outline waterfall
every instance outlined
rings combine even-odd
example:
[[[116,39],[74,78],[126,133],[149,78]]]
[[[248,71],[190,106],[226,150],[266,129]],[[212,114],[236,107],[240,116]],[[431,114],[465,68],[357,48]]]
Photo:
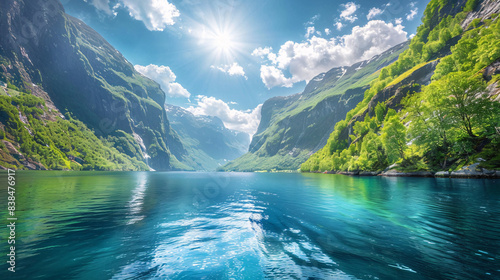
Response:
[[[134,132],[133,135],[134,138],[139,145],[141,149],[143,157],[145,160],[145,162],[148,167],[150,171],[155,171],[154,169],[149,166],[149,159],[151,158],[147,153],[147,151],[143,140],[138,134]]]

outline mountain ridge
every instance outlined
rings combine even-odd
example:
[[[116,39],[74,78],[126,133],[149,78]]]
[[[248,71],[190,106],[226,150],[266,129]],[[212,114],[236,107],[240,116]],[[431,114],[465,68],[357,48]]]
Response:
[[[273,97],[264,103],[261,112],[261,121],[249,147],[249,153],[224,166],[221,170],[236,171],[248,171],[282,169],[295,170],[314,152],[321,148],[326,142],[330,133],[334,128],[336,122],[341,120],[350,109],[355,107],[362,99],[364,91],[369,87],[369,82],[375,78],[374,73],[397,59],[397,55],[408,47],[408,42],[403,42],[368,60],[358,62],[350,66],[335,67],[328,71],[317,75],[307,84],[303,92],[285,97]]]
[[[246,133],[234,131],[226,128],[223,122],[220,118],[213,116],[196,116],[182,107],[166,104],[165,107],[172,128],[178,134],[179,138],[187,151],[187,155],[183,157],[183,162],[195,170],[214,171],[224,164],[242,155],[247,152],[250,141],[250,136]]]
[[[29,4],[23,1],[3,0],[0,3],[0,19],[2,23],[2,35],[0,39],[0,55],[2,59],[2,80],[16,88],[44,99],[52,120],[63,118],[66,112],[92,129],[97,137],[103,138],[129,157],[146,163],[156,170],[173,170],[187,168],[176,158],[185,156],[186,151],[170,127],[163,105],[165,101],[165,95],[157,83],[138,73],[130,63],[99,34],[80,20],[65,14],[63,7],[59,1],[40,1]],[[67,160],[69,154],[63,151],[62,160]],[[76,146],[71,149],[83,159]]]
[[[387,168],[389,173],[446,170],[455,171],[480,159],[481,168],[500,168],[500,161],[493,151],[497,150],[499,141],[496,128],[500,127],[500,106],[498,95],[499,79],[495,64],[500,57],[500,26],[499,21],[500,3],[493,1],[460,1],[456,3],[443,0],[432,0],[424,13],[423,23],[417,30],[408,50],[402,53],[397,61],[383,69],[373,84],[373,88],[367,91],[362,102],[350,112],[330,136],[327,145],[308,159],[301,167],[301,171],[354,172],[373,172],[377,174]],[[453,8],[445,9],[453,4]]]

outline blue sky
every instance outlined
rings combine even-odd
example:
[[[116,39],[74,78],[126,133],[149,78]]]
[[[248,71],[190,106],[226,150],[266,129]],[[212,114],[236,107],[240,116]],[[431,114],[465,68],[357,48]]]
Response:
[[[260,115],[260,104],[274,96],[294,94],[302,91],[307,81],[333,67],[349,65],[372,56],[409,38],[415,33],[428,0],[410,2],[395,0],[372,0],[346,1],[316,0],[312,1],[284,0],[121,0],[63,0],[66,12],[82,20],[96,30],[126,57],[142,73],[157,81],[166,93],[168,103],[184,107],[195,114],[220,116],[228,128],[253,133],[258,126]]]

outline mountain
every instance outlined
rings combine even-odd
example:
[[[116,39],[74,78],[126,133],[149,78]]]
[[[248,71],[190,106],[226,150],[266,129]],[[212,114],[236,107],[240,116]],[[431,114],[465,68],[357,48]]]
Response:
[[[366,61],[362,61],[347,67],[336,67],[325,73],[320,74],[308,82],[302,93],[284,97],[275,97],[268,100],[263,104],[261,112],[261,121],[257,131],[252,140],[248,153],[224,166],[224,170],[235,171],[276,170],[297,170],[304,161],[312,154],[324,146],[330,134],[334,130],[335,124],[345,118],[347,113],[357,105],[363,98],[363,94],[370,86],[370,82],[376,78],[380,69],[394,62],[402,52],[408,48],[408,42],[398,45]]]
[[[12,109],[7,105],[19,102],[6,95],[4,110],[13,109],[1,118],[5,145],[17,147],[15,153],[34,162],[56,169],[142,169],[171,170],[188,168],[177,160],[187,155],[186,151],[169,124],[164,107],[165,95],[158,84],[138,73],[128,61],[100,35],[81,21],[66,14],[60,1],[40,1],[0,0],[0,79],[5,83],[3,88],[11,90],[26,100],[26,94],[37,97],[35,106],[31,109],[16,105]],[[63,123],[63,127],[70,126],[70,122],[77,122],[97,143],[110,149],[106,159],[89,151],[88,147],[74,145],[70,142],[60,143],[51,132],[39,132],[36,126],[37,121],[44,124]],[[13,149],[3,148],[3,163]],[[23,122],[20,118],[24,115],[36,121]],[[115,157],[123,157],[128,164],[115,161]],[[41,136],[31,141],[26,133]],[[69,138],[74,136],[71,129],[66,133]],[[20,167],[25,166],[18,161]],[[14,123],[21,124],[13,127]]]
[[[450,1],[444,0],[432,0],[425,10],[422,24],[418,29],[407,50],[400,55],[397,61],[383,69],[372,83],[372,87],[364,93],[363,101],[348,113],[345,119],[339,122],[324,147],[309,158],[301,167],[301,171],[336,171],[353,173],[385,170],[389,172],[444,171],[448,172],[463,169],[476,163],[477,168],[500,169],[500,157],[497,152],[500,146],[500,2],[487,0]]]
[[[166,105],[166,111],[171,126],[177,133],[186,150],[188,155],[184,158],[184,162],[195,170],[201,170],[214,171],[227,162],[233,160],[247,152],[250,141],[250,137],[248,134],[227,129],[219,118],[211,116],[196,116],[180,107],[172,105]]]

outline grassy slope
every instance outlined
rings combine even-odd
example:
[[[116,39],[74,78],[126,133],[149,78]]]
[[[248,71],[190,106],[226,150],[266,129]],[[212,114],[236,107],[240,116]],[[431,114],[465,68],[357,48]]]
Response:
[[[380,170],[395,162],[408,170],[424,170],[437,168],[431,164],[434,157],[431,152],[411,143],[413,139],[408,139],[407,156],[394,160],[388,159],[387,155],[391,153],[389,145],[383,142],[382,128],[388,125],[389,121],[386,115],[387,111],[378,120],[374,118],[362,120],[355,117],[368,110],[367,104],[377,92],[399,83],[440,55],[448,42],[459,42],[456,46],[451,48],[452,55],[445,57],[441,61],[454,60],[448,64],[453,66],[444,66],[444,62],[439,63],[436,71],[442,74],[434,75],[432,84],[437,83],[446,74],[452,73],[469,72],[472,77],[479,71],[500,57],[499,53],[500,47],[498,43],[500,34],[497,14],[491,15],[489,19],[476,19],[468,27],[469,31],[463,33],[460,24],[479,2],[470,0],[452,16],[445,15],[445,8],[454,3],[444,0],[432,0],[425,11],[424,23],[420,26],[416,36],[410,44],[410,49],[401,55],[398,61],[384,69],[380,75],[373,83],[372,89],[365,93],[365,100],[349,113],[342,126],[335,130],[330,137],[326,146],[310,157],[301,167],[302,171],[319,171],[340,170],[348,171],[359,170]],[[491,168],[495,166],[495,158],[486,152],[492,151],[496,141],[493,136],[484,136],[482,144],[488,143],[480,153],[469,151],[467,155],[449,152],[448,157],[455,157],[453,165],[447,164],[453,169],[457,168],[479,156],[493,161],[483,164]],[[471,49],[457,66],[460,48],[470,47],[471,43],[464,40],[453,40],[453,38],[467,38],[475,35],[474,42],[482,42],[481,48]],[[360,135],[350,132],[351,139],[355,140],[349,146],[341,140],[342,131],[346,126],[358,128]],[[397,115],[402,123],[406,117],[410,109],[405,107]],[[374,150],[378,150],[378,158],[374,159]],[[420,97],[417,93],[416,98],[422,98],[421,102],[425,102],[425,96]],[[462,156],[466,157],[464,161],[456,160]],[[465,137],[461,136],[457,141],[464,141]],[[364,131],[361,127],[372,126]],[[494,77],[490,84],[496,81]],[[365,139],[370,132],[370,138]],[[384,103],[389,104],[390,99]],[[476,67],[467,67],[471,65]]]
[[[242,155],[248,147],[248,136],[241,133],[236,134],[235,132],[227,129],[221,120],[215,117],[201,116],[195,116],[189,112],[179,107],[171,105],[166,105],[166,109],[170,124],[177,134],[187,152],[182,159],[184,163],[196,170],[200,170],[215,171],[223,164],[230,160]]]
[[[148,170],[149,168],[143,163],[141,158],[127,156],[123,151],[119,151],[103,138],[99,138],[81,122],[71,118],[69,114],[64,119],[48,110],[43,100],[28,93],[24,93],[13,89],[8,89],[7,94],[3,87],[0,90],[0,165],[9,168],[28,168],[28,164],[37,169],[76,170]],[[133,147],[122,146],[121,149],[133,149]],[[12,146],[18,152],[13,152]]]
[[[19,50],[9,45],[2,45],[0,51],[0,80],[12,82],[24,91],[29,92],[35,84],[49,94],[44,97],[48,104],[54,103],[61,112],[69,112],[73,118],[79,120],[92,130],[92,137],[103,137],[103,141],[127,157],[145,161],[142,150],[134,136],[140,135],[150,158],[148,163],[154,168],[161,170],[189,169],[189,167],[177,160],[176,156],[181,158],[185,152],[179,140],[169,126],[163,107],[165,96],[158,84],[136,72],[131,64],[115,49],[96,32],[79,20],[67,15],[56,7],[57,14],[49,15],[49,28],[44,29],[39,44],[26,44],[25,49],[31,59],[29,63],[19,54]],[[14,23],[22,17],[31,18],[32,13],[40,13],[39,3],[25,6],[19,14],[12,15]],[[131,169],[127,164],[107,168],[116,169]],[[2,34],[2,37],[10,35],[15,36],[19,30],[13,28],[11,34]],[[37,46],[51,46],[51,48],[41,48]],[[171,148],[175,150],[176,154],[171,154]],[[4,20],[7,15],[0,13]],[[136,168],[144,169],[142,165]]]
[[[275,169],[284,170],[295,170],[299,168],[300,164],[306,161],[313,149],[305,149],[291,154],[291,149],[281,149],[278,153],[271,155],[266,151],[268,147],[287,140],[286,130],[282,128],[282,122],[288,119],[292,119],[300,114],[309,113],[314,111],[319,103],[333,96],[343,95],[346,91],[366,87],[378,76],[380,67],[394,61],[405,47],[400,50],[390,53],[380,58],[375,59],[357,71],[352,72],[338,80],[335,79],[310,92],[304,94],[286,97],[283,98],[289,100],[282,106],[274,106],[272,112],[269,126],[263,131],[257,133],[253,138],[262,138],[264,142],[258,150],[253,152],[248,153],[224,166],[222,170],[239,171],[248,171],[271,170]],[[317,131],[316,135],[310,135],[309,139],[313,142],[322,138],[325,131]]]

